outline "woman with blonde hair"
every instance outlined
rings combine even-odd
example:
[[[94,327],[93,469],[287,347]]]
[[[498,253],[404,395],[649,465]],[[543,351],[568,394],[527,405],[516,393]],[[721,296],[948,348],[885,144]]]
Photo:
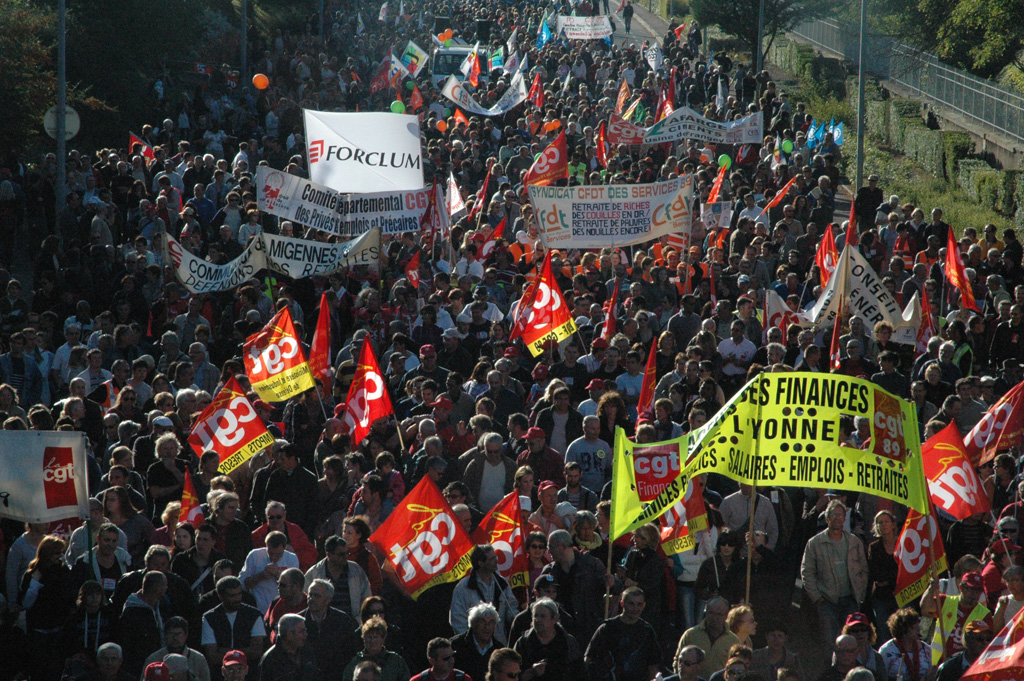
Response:
[[[747,605],[739,605],[731,608],[726,618],[726,624],[730,630],[739,638],[742,645],[753,648],[751,637],[756,634],[757,626],[757,622],[754,615],[753,609]]]
[[[74,592],[70,569],[64,561],[65,540],[53,535],[46,535],[41,539],[35,557],[22,577],[19,593],[21,604],[26,611],[26,624],[28,651],[27,657],[32,679],[59,679],[63,659],[53,653],[57,646],[60,630],[74,603]]]

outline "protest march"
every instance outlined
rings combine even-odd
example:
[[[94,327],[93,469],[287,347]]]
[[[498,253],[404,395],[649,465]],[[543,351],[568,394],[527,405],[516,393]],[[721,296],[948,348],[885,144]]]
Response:
[[[181,79],[168,60],[147,120],[123,119],[124,129],[95,148],[70,137],[67,158],[26,148],[0,154],[0,635],[0,681],[1004,681],[1024,674],[1024,475],[1024,252],[1016,230],[945,222],[942,208],[894,195],[877,174],[854,186],[841,128],[696,19],[667,21],[630,0],[476,3],[455,0],[327,1],[282,31],[266,7],[246,34],[247,64],[230,78]]]

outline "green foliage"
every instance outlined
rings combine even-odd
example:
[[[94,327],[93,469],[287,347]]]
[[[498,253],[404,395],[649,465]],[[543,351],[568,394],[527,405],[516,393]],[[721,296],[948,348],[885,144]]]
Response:
[[[53,56],[51,52],[55,37],[55,16],[52,11],[38,7],[25,0],[0,0],[0,90],[3,100],[0,110],[0,149],[21,148],[29,136],[42,132],[42,119],[47,109],[56,103],[56,81],[53,70]]]
[[[941,132],[945,179],[951,182],[955,181],[957,176],[958,163],[972,153],[974,145],[967,133],[948,131]]]
[[[1007,65],[1017,61],[1017,54],[1024,46],[1024,4],[1018,0],[957,0],[951,9],[948,5],[943,8],[946,19],[937,32],[936,53],[942,58],[954,64],[970,70],[982,77],[994,77]],[[940,0],[922,0],[922,4],[938,2]]]
[[[704,26],[714,25],[719,27],[723,33],[739,38],[756,61],[758,18],[761,0],[691,0],[692,15]],[[835,6],[833,0],[764,0],[765,7],[764,22],[765,54],[778,36],[806,19],[827,16]]]
[[[690,8],[688,0],[661,0],[659,4],[662,16],[669,20],[683,21],[690,14]]]

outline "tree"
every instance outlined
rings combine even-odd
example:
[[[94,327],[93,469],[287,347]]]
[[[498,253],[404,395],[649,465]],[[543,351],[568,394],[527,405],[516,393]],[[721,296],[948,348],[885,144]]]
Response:
[[[725,33],[736,37],[748,48],[752,56],[752,61],[756,63],[757,35],[761,0],[692,0],[691,7],[693,15],[703,26],[716,25]],[[835,0],[764,0],[764,52],[770,49],[775,38],[805,20],[827,16],[835,7]]]
[[[922,0],[921,7],[944,5],[942,15],[946,18],[938,29],[934,49],[940,58],[987,78],[996,76],[1008,65],[1024,66],[1020,54],[1024,46],[1024,4],[1019,0],[957,0],[952,7],[937,0]]]
[[[24,0],[0,0],[0,90],[3,94],[3,104],[0,108],[0,149],[23,149],[24,141],[42,128],[42,119],[47,109],[55,103],[56,83],[52,50],[54,43],[56,18],[53,12],[43,10]]]

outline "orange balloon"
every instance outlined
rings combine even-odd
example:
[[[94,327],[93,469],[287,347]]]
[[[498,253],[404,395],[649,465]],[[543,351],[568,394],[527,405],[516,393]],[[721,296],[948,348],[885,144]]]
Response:
[[[445,38],[446,40],[450,40],[453,36],[453,30],[449,28],[445,32]]]
[[[258,90],[265,90],[269,85],[269,79],[266,75],[261,73],[258,73],[253,76],[252,82],[254,86]]]
[[[446,121],[440,119],[437,123],[437,127],[438,131],[442,132],[442,133],[446,131],[448,127]]]

